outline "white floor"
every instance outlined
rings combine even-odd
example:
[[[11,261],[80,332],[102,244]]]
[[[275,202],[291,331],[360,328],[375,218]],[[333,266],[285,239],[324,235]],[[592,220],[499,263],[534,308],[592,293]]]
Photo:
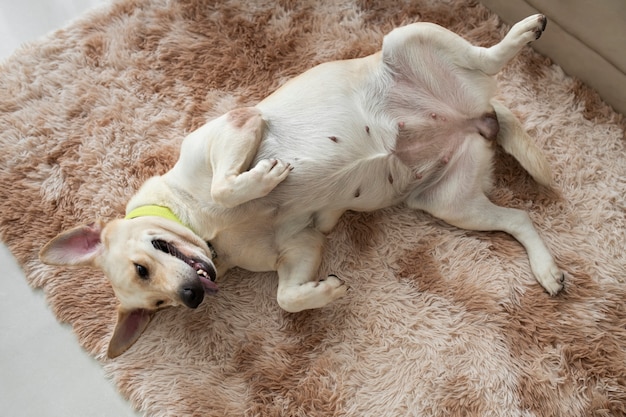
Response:
[[[27,286],[23,273],[6,247],[0,244],[0,367],[0,415],[7,417],[84,417],[107,416],[126,417],[137,416],[126,401],[118,394],[112,383],[106,379],[100,365],[81,349],[69,326],[59,324],[47,306],[41,291],[34,291]],[[47,33],[64,25],[90,8],[104,4],[108,0],[0,0],[0,61],[10,55],[22,42],[34,40]]]

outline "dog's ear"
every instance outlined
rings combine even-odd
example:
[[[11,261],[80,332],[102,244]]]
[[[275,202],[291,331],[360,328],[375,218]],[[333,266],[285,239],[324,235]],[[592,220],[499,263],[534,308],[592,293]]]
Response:
[[[91,264],[97,255],[102,250],[101,233],[103,228],[103,224],[100,220],[88,225],[79,226],[61,233],[54,238],[41,249],[39,256],[42,262],[53,265],[80,265]]]
[[[119,308],[118,313],[118,317],[115,329],[110,341],[107,354],[109,358],[114,358],[122,354],[134,344],[145,330],[154,312],[144,309],[124,310]]]

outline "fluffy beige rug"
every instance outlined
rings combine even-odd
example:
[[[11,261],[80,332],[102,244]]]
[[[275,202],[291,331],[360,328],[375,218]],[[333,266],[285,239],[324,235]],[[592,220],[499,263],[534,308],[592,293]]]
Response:
[[[352,288],[347,297],[323,309],[291,315],[280,310],[275,301],[276,276],[236,270],[219,283],[222,291],[195,311],[182,308],[160,312],[135,347],[114,361],[103,358],[114,321],[115,301],[108,283],[99,271],[45,267],[36,258],[41,246],[62,229],[97,218],[111,219],[122,215],[126,201],[147,177],[165,171],[175,162],[182,137],[208,119],[241,104],[253,104],[289,78],[322,61],[367,55],[379,48],[383,34],[399,25],[420,20],[437,22],[484,46],[493,43],[507,31],[498,18],[474,1],[440,0],[323,0],[277,1],[122,0],[18,51],[0,66],[0,234],[24,268],[29,284],[44,291],[59,320],[71,323],[83,347],[97,358],[131,404],[151,416],[615,416],[626,414],[626,200],[625,122],[581,83],[566,77],[558,67],[528,49],[500,75],[502,99],[517,112],[555,169],[555,189],[539,189],[512,158],[501,154],[496,169],[498,179],[492,199],[502,205],[527,209],[561,266],[570,273],[565,292],[554,299],[546,295],[532,277],[524,250],[507,234],[466,232],[402,207],[366,214],[348,213],[330,235],[322,269],[340,274]]]

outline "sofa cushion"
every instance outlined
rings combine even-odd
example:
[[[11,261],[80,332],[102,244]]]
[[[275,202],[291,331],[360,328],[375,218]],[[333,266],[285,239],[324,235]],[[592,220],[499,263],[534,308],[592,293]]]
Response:
[[[532,44],[534,48],[558,64],[569,74],[577,77],[597,91],[603,99],[621,113],[626,115],[626,27],[626,3],[622,0],[606,0],[602,2],[595,2],[587,0],[513,0],[509,1],[489,0],[481,0],[485,5],[499,15],[505,22],[512,24],[531,14],[542,13],[548,17],[549,23],[548,29],[540,40]]]

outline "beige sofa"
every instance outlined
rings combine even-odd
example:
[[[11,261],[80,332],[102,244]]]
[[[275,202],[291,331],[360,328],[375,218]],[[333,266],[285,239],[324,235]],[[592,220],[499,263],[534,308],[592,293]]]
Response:
[[[542,13],[548,17],[548,29],[539,41],[532,45],[540,52],[549,57],[563,68],[566,73],[577,77],[597,91],[607,103],[613,106],[615,110],[626,115],[626,0],[482,0],[483,4],[500,16],[506,22],[511,24],[526,16],[536,13]]]

